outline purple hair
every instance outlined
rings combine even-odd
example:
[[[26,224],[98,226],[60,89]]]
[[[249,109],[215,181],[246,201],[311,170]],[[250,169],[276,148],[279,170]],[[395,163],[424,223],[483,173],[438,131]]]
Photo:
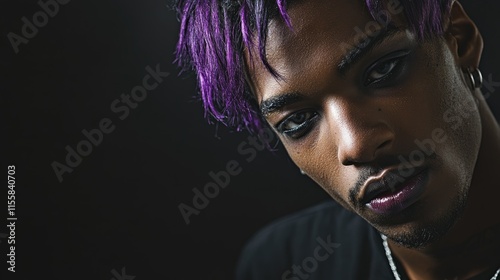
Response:
[[[258,54],[265,67],[275,76],[279,76],[267,61],[265,51],[267,28],[269,20],[278,16],[291,28],[291,23],[286,10],[287,0],[238,0],[178,0],[176,6],[180,24],[180,31],[176,51],[176,62],[181,68],[181,73],[185,71],[194,71],[197,77],[198,85],[206,116],[209,121],[214,120],[239,131],[246,129],[252,133],[256,133],[264,127],[265,123],[258,109],[258,105],[245,80],[245,63],[243,53],[244,48],[258,48]],[[421,39],[443,34],[443,19],[449,12],[452,0],[399,0],[404,10],[404,14],[411,30]],[[384,8],[385,0],[364,0],[368,9],[373,17]]]

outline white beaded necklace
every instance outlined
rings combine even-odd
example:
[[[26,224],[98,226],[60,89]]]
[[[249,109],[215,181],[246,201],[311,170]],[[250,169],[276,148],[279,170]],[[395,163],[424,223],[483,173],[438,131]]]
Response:
[[[382,240],[382,241],[388,261],[394,276],[396,280],[401,280],[401,278],[397,270],[397,268],[394,262],[391,251],[388,245],[387,238],[385,235],[381,234]],[[497,278],[500,273],[500,268],[499,268],[490,280],[497,280]]]

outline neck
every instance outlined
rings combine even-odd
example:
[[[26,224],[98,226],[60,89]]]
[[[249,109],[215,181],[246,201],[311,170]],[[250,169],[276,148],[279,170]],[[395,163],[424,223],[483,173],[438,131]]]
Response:
[[[467,205],[460,219],[450,230],[445,237],[437,242],[418,250],[405,248],[389,241],[390,248],[405,270],[410,279],[469,279],[486,271],[500,268],[500,215],[498,215],[498,198],[500,194],[499,182],[492,180],[498,176],[500,164],[500,128],[498,124],[484,99],[480,96],[479,112],[482,120],[482,140],[474,173],[469,192]]]

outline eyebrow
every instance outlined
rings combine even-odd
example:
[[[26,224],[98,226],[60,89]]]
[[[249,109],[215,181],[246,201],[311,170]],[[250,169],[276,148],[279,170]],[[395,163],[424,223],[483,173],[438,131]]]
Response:
[[[298,102],[304,98],[305,97],[301,94],[297,92],[290,92],[292,93],[287,93],[272,97],[263,101],[262,102],[260,106],[260,110],[263,116],[265,117],[277,111],[280,111],[285,107],[291,104]]]
[[[368,38],[368,43],[361,45],[356,46],[352,49],[347,52],[338,64],[337,69],[341,76],[345,76],[351,67],[374,48],[392,37],[400,32],[401,30],[393,24],[389,24],[386,28],[382,29],[376,36]]]
[[[382,29],[380,33],[370,39],[366,45],[355,47],[347,52],[338,64],[337,68],[341,76],[344,76],[351,67],[365,55],[371,51],[374,48],[386,40],[392,37],[401,31],[401,30],[391,23],[386,28]],[[304,99],[304,95],[298,92],[289,92],[291,93],[286,93],[275,96],[262,101],[260,105],[261,114],[266,117],[273,113],[281,111],[287,106],[294,104]]]

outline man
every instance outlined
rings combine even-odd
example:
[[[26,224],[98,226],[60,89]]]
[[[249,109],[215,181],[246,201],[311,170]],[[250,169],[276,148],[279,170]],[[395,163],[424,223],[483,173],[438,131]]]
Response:
[[[270,225],[255,235],[242,252],[237,271],[237,279],[496,279],[500,271],[500,217],[497,204],[500,194],[500,184],[495,176],[500,170],[500,129],[481,92],[482,77],[479,68],[483,46],[481,34],[458,1],[444,0],[376,0],[245,1],[185,0],[177,2],[181,27],[177,52],[179,64],[197,74],[201,94],[208,116],[227,125],[257,133],[269,125],[278,136],[293,162],[332,197],[332,201],[284,218]]]

